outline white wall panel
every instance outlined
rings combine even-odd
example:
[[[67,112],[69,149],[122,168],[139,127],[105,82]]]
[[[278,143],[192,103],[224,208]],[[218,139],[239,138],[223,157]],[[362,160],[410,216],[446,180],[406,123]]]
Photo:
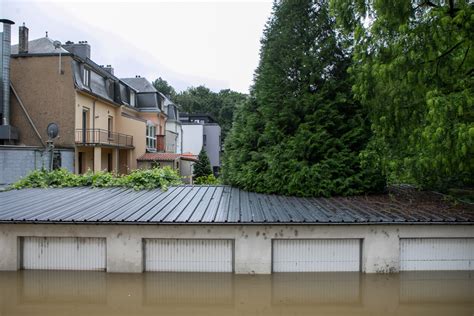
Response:
[[[400,239],[400,271],[406,271],[455,270],[474,270],[474,238],[408,238],[406,239]]]
[[[310,239],[306,240],[273,240],[273,272],[318,272],[341,271],[360,271],[360,239]]]
[[[190,272],[233,272],[233,244],[231,240],[181,239],[145,239],[145,271],[152,271]]]
[[[105,238],[88,238],[66,237],[24,237],[22,243],[22,268],[27,270],[31,269],[42,270],[106,270],[106,243]]]

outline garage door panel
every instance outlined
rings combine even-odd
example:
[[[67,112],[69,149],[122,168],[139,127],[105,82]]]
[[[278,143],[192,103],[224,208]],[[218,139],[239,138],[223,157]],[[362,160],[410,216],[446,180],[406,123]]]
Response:
[[[187,239],[145,239],[145,271],[191,272],[233,272],[233,244],[231,240],[209,240]]]
[[[360,239],[317,239],[313,240],[273,240],[273,272],[314,272],[337,271],[360,271]]]
[[[400,240],[400,271],[421,271],[444,270],[474,270],[474,239],[466,238],[409,238]]]
[[[40,270],[106,270],[106,243],[105,238],[87,238],[65,237],[22,237],[22,268],[27,270],[31,269]]]

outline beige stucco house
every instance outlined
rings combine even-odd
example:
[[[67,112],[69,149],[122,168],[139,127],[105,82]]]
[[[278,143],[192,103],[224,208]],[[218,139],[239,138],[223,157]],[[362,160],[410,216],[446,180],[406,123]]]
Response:
[[[64,45],[46,36],[32,41],[20,37],[21,51],[17,45],[12,46],[11,73],[11,80],[14,93],[11,104],[11,117],[12,125],[16,126],[20,132],[17,145],[42,146],[47,141],[46,126],[52,122],[58,124],[60,131],[59,136],[54,142],[56,149],[74,149],[74,168],[77,173],[83,173],[89,170],[97,171],[102,170],[124,173],[137,168],[137,159],[148,151],[159,151],[163,147],[166,117],[163,107],[163,100],[158,93],[150,96],[115,76],[112,66],[99,66],[90,59],[90,45],[86,42],[73,43],[68,41]]]

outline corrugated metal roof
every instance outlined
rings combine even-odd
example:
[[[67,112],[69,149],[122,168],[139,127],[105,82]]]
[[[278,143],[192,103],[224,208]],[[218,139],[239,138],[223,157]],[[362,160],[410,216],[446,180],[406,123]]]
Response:
[[[471,204],[460,204],[454,205],[436,196],[409,197],[405,200],[388,195],[328,198],[304,198],[259,194],[244,191],[226,186],[178,186],[165,190],[135,191],[122,188],[110,188],[102,189],[82,187],[76,188],[14,190],[0,193],[0,222],[27,223],[112,223],[145,224],[386,224],[455,223],[474,224],[474,210]]]

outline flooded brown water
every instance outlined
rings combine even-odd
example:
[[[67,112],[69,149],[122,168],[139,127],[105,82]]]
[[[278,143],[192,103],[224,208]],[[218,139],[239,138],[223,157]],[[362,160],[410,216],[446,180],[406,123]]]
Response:
[[[109,274],[101,272],[23,271],[19,272],[0,272],[0,316],[23,315],[64,315],[68,316],[85,315],[89,316],[100,315],[240,315],[463,315],[474,316],[474,273],[465,272],[443,273],[402,273],[398,275],[367,275],[356,273],[278,274],[258,276],[223,274],[167,273],[122,274]]]

